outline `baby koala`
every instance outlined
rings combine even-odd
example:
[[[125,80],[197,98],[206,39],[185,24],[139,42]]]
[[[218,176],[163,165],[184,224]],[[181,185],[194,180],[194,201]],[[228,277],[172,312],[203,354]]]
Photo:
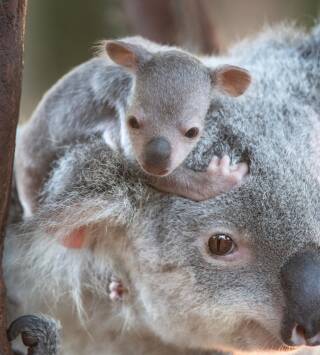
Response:
[[[134,85],[126,113],[124,129],[122,133],[123,141],[123,148],[127,156],[137,161],[143,171],[150,176],[151,184],[161,190],[179,195],[199,201],[207,199],[227,190],[239,183],[247,172],[247,166],[243,163],[231,168],[229,158],[225,157],[220,160],[215,157],[212,161],[207,171],[203,173],[194,172],[181,166],[183,162],[200,139],[203,130],[206,115],[215,90],[231,96],[240,96],[248,87],[251,80],[249,73],[244,69],[237,67],[226,65],[213,69],[209,69],[197,58],[183,51],[174,49],[161,51],[154,53],[141,46],[123,41],[110,41],[105,44],[109,56],[114,62],[130,72],[134,79]]]
[[[62,78],[43,98],[28,124],[20,130],[17,142],[16,167],[17,188],[26,216],[32,215],[37,208],[40,193],[51,166],[63,152],[65,146],[73,142],[90,138],[94,135],[102,136],[111,149],[122,152],[126,159],[137,163],[145,173],[150,184],[159,190],[175,194],[198,201],[208,199],[226,191],[241,183],[249,168],[244,162],[230,167],[230,159],[226,156],[221,159],[214,157],[206,172],[195,172],[182,166],[183,162],[199,140],[204,128],[205,119],[212,97],[218,92],[235,97],[244,93],[250,84],[251,78],[248,72],[242,68],[226,65],[215,68],[208,68],[196,57],[182,50],[171,47],[163,47],[141,38],[134,37],[122,40],[105,42],[105,48],[108,58],[95,58],[81,65]]]

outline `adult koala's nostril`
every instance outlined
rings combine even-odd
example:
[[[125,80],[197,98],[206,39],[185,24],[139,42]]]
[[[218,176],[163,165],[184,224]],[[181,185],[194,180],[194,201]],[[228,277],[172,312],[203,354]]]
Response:
[[[145,148],[144,159],[146,164],[151,166],[162,165],[166,164],[169,161],[171,153],[171,146],[169,142],[166,138],[162,137],[156,137],[151,140],[146,144]]]
[[[313,346],[320,345],[320,250],[308,250],[290,257],[289,261],[281,268],[281,282],[286,304],[286,309],[284,315],[282,326],[282,337],[284,342],[289,345],[308,345]]]
[[[320,345],[320,332],[319,332],[314,335],[310,337],[309,338],[305,328],[301,325],[297,325],[293,328],[290,340],[290,345],[297,346],[307,345],[310,346],[316,346]]]

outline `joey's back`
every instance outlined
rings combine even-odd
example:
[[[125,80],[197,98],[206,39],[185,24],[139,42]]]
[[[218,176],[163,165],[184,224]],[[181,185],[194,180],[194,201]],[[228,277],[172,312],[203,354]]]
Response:
[[[54,163],[65,151],[65,147],[72,142],[87,141],[93,137],[100,136],[105,132],[109,132],[109,144],[115,150],[119,150],[120,144],[119,132],[120,127],[118,107],[126,106],[127,101],[132,85],[132,80],[130,75],[117,66],[113,65],[104,58],[95,58],[77,67],[58,81],[44,96],[35,110],[30,120],[18,130],[15,164],[16,168],[17,188],[24,210],[25,216],[31,216],[38,207],[41,191]]]

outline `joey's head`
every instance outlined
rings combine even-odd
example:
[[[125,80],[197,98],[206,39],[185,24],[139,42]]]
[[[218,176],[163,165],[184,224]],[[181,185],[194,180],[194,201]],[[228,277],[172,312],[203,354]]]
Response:
[[[125,125],[135,158],[146,173],[156,176],[167,176],[181,164],[200,139],[204,126],[205,118],[215,89],[230,96],[238,96],[245,92],[250,83],[250,75],[246,70],[238,67],[226,65],[213,69],[208,68],[197,58],[185,52],[178,50],[160,50],[156,52],[150,52],[147,47],[123,41],[109,41],[106,45],[106,49],[109,56],[113,61],[131,72],[134,77],[134,89],[127,113]]]

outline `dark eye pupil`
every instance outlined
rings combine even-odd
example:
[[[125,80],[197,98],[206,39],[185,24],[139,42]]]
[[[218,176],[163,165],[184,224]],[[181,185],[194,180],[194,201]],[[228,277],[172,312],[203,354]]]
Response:
[[[134,129],[139,129],[140,127],[140,125],[136,117],[132,116],[130,116],[128,120],[129,126]]]
[[[220,256],[225,255],[229,253],[233,250],[234,245],[233,240],[228,236],[223,234],[220,234],[209,237],[208,245],[210,252],[214,255],[218,255]]]
[[[190,129],[185,133],[185,136],[188,138],[195,138],[199,133],[199,129],[195,127],[194,127]]]

